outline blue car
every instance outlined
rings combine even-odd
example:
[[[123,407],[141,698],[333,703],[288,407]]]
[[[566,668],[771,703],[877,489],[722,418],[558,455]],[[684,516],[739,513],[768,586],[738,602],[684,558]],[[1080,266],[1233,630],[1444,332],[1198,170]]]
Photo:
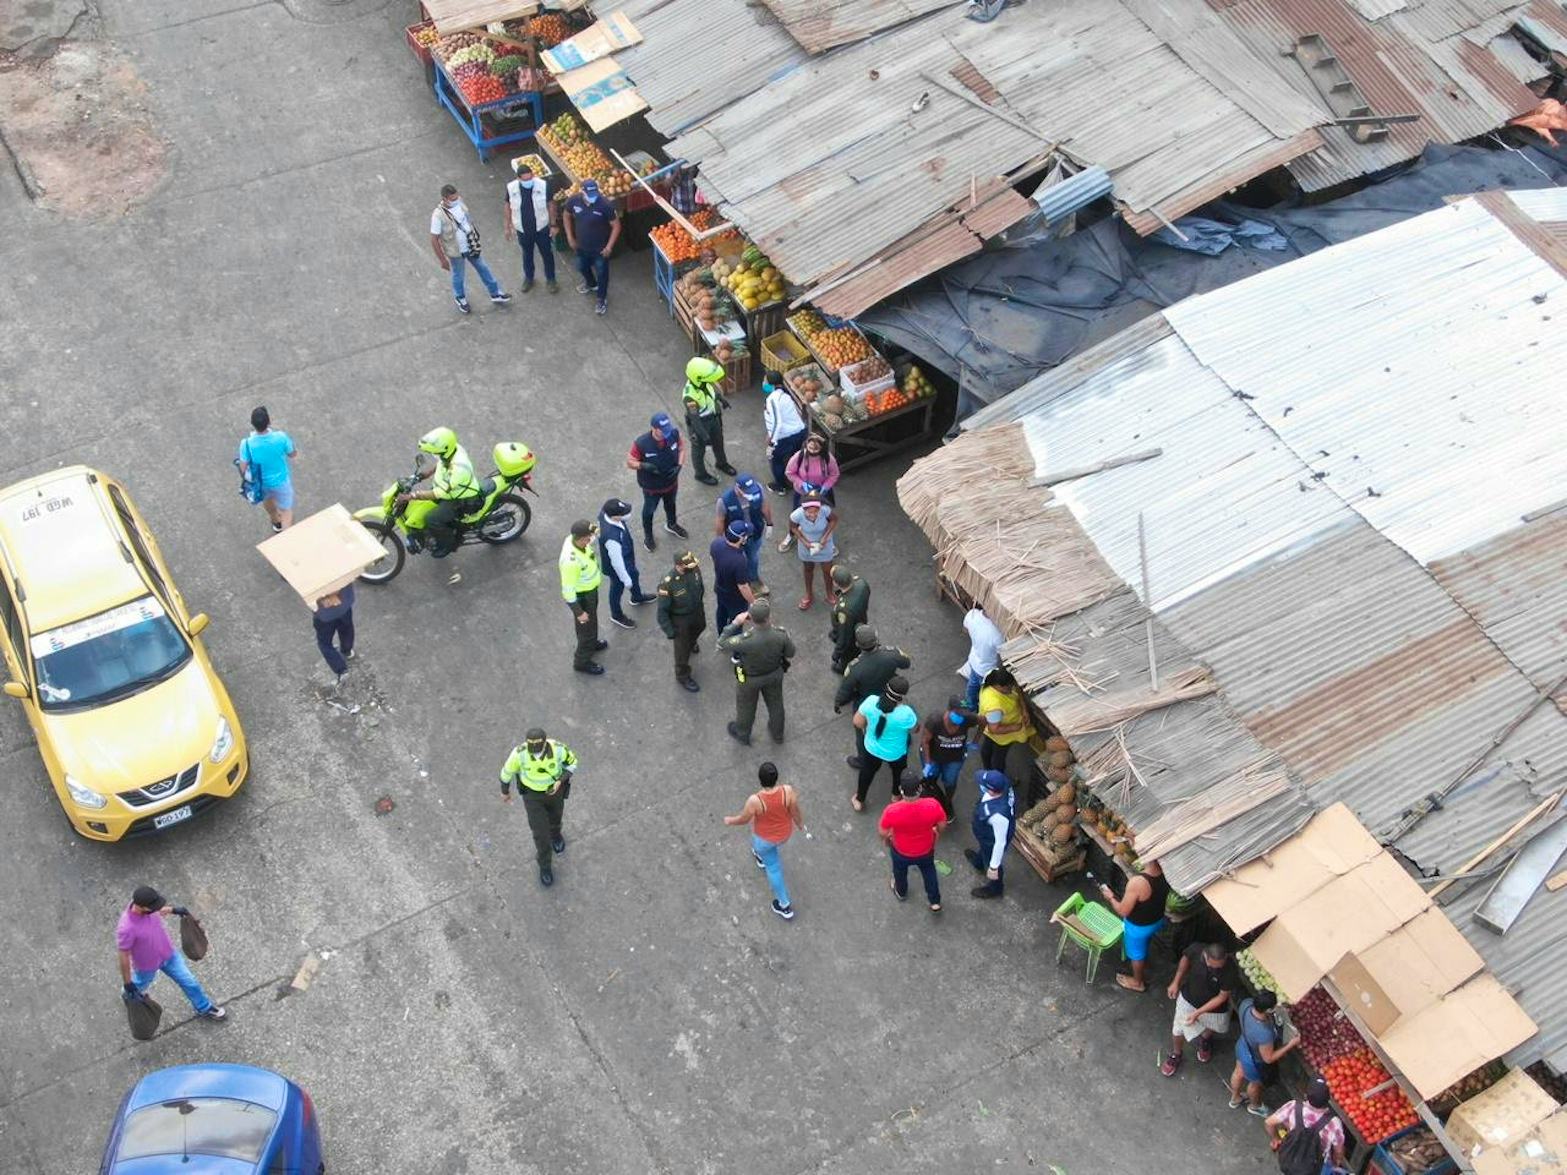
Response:
[[[170,1067],[145,1076],[123,1099],[106,1145],[99,1175],[318,1175],[325,1170],[312,1100],[302,1088],[276,1073],[250,1066],[227,1064],[201,1064]]]

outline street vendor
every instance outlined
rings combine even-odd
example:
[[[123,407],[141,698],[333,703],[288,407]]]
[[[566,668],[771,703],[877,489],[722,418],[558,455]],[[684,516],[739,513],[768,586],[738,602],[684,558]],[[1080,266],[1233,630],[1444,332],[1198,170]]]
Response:
[[[1150,941],[1165,924],[1165,909],[1170,889],[1159,862],[1153,861],[1143,865],[1139,873],[1130,878],[1119,899],[1107,885],[1101,884],[1100,892],[1123,923],[1123,952],[1129,966],[1129,973],[1117,972],[1116,979],[1117,985],[1134,992],[1146,991],[1146,965]]]
[[[1227,1032],[1230,1024],[1232,998],[1239,985],[1238,969],[1227,947],[1223,943],[1212,942],[1205,944],[1194,944],[1182,956],[1167,993],[1175,1002],[1170,1055],[1161,1063],[1160,1072],[1166,1077],[1174,1077],[1182,1062],[1185,1041],[1195,1041],[1198,1061],[1205,1063],[1211,1059],[1213,1037]]]

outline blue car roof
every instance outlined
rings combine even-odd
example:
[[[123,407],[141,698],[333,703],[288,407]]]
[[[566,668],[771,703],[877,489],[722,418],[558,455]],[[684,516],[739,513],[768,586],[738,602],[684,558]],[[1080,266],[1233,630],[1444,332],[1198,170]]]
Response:
[[[228,1098],[250,1102],[281,1113],[288,1100],[289,1082],[278,1074],[257,1067],[222,1063],[211,1063],[170,1067],[147,1075],[135,1087],[125,1108],[128,1113],[144,1106],[181,1098],[206,1097]]]
[[[238,1159],[206,1155],[191,1155],[188,1160],[176,1154],[144,1157],[117,1162],[112,1169],[112,1175],[256,1175],[263,1167]]]

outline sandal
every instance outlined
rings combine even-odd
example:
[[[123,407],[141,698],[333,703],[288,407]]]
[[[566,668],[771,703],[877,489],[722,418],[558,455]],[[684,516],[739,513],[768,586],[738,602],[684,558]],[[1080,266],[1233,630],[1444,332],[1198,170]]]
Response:
[[[1183,1060],[1183,1054],[1176,1053],[1165,1059],[1160,1065],[1160,1072],[1164,1077],[1169,1078],[1174,1077],[1180,1067]]]
[[[1206,1063],[1210,1061],[1212,1056],[1212,1041],[1205,1039],[1199,1039],[1196,1046],[1196,1056],[1199,1063]]]
[[[798,609],[803,612],[809,610],[812,606],[814,602],[814,597],[808,596],[801,599],[798,604]]]
[[[857,812],[861,812],[865,809],[863,803],[856,794],[855,796],[851,796],[851,807]]]
[[[1115,982],[1124,989],[1136,993],[1143,993],[1147,991],[1146,984],[1139,985],[1129,974],[1118,972],[1115,976]]]
[[[929,910],[933,913],[939,913],[942,911],[942,907],[940,903],[929,904]]]

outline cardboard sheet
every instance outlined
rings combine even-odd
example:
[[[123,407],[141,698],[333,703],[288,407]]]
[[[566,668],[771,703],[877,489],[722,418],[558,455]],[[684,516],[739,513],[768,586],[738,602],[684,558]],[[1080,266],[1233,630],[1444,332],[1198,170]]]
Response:
[[[1389,854],[1381,852],[1366,863],[1328,883],[1279,915],[1253,946],[1254,954],[1280,985],[1291,1002],[1302,997],[1349,953],[1361,953],[1430,907],[1428,896]]]
[[[1454,1110],[1446,1125],[1447,1134],[1460,1149],[1471,1156],[1481,1155],[1487,1151],[1503,1151],[1532,1132],[1537,1125],[1557,1113],[1558,1107],[1553,1098],[1522,1070],[1510,1071],[1492,1087],[1461,1104]]]
[[[1492,975],[1484,973],[1423,1009],[1400,1018],[1389,1030],[1376,1035],[1381,1046],[1407,1080],[1424,1098],[1432,1098],[1477,1068],[1523,1043],[1538,1031],[1536,1024]]]
[[[1567,1110],[1558,1110],[1541,1122],[1521,1139],[1502,1148],[1486,1148],[1472,1158],[1475,1175],[1556,1175],[1567,1170]]]
[[[647,108],[648,104],[635,89],[629,77],[613,58],[606,57],[558,75],[557,80],[591,130],[601,131]]]
[[[1236,872],[1234,878],[1218,881],[1204,890],[1204,895],[1236,934],[1246,934],[1295,905],[1336,878],[1371,860],[1383,850],[1346,805],[1338,803],[1317,814],[1299,834]]]
[[[258,544],[257,549],[314,612],[318,599],[351,583],[359,573],[382,557],[384,553],[382,546],[341,504],[334,504]]]
[[[1426,1009],[1479,973],[1485,965],[1481,957],[1441,910],[1432,907],[1384,938],[1356,954],[1346,955],[1328,974],[1338,992],[1375,1035],[1381,1036],[1403,1017]]]
[[[617,11],[600,20],[582,32],[543,52],[544,66],[557,75],[583,66],[615,52],[641,42],[644,38],[625,14]]]

